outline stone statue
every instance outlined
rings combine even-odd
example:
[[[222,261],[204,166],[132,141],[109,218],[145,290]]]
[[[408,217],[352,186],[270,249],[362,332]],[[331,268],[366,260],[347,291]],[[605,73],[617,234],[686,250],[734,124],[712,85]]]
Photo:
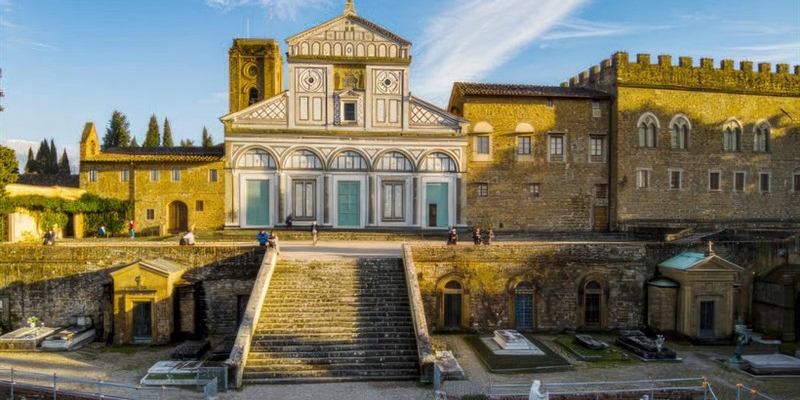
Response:
[[[736,344],[734,356],[734,361],[742,361],[742,347],[749,342],[749,337],[745,331],[740,331],[737,339]]]
[[[549,400],[549,395],[547,392],[543,393],[541,391],[541,380],[534,380],[531,388],[529,396],[529,400]]]

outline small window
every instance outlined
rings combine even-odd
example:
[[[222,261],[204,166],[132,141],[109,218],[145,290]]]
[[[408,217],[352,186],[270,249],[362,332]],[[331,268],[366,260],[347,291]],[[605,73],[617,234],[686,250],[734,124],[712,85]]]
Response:
[[[599,118],[603,115],[601,113],[600,102],[598,101],[592,101],[592,117],[595,118]]]
[[[601,162],[605,161],[605,138],[602,136],[590,136],[590,162]]]
[[[763,193],[770,192],[770,173],[760,173],[760,180],[759,178],[760,184],[759,183],[760,188],[760,191]]]
[[[636,173],[637,181],[637,188],[650,188],[650,169],[638,169]]]
[[[564,149],[565,145],[564,140],[565,140],[564,135],[549,135],[549,161],[554,162],[561,162],[565,161]]]
[[[546,98],[546,105],[548,108],[552,108],[554,107],[554,103],[552,98],[548,98],[547,100]]]
[[[209,182],[217,182],[218,180],[218,170],[216,169],[210,169],[209,172]]]
[[[606,184],[596,184],[595,187],[595,198],[598,199],[607,199],[608,197],[608,185]]]
[[[477,183],[477,196],[480,197],[487,197],[488,195],[488,183]]]
[[[342,104],[344,109],[343,121],[350,122],[356,122],[357,118],[356,117],[356,102],[346,102]]]
[[[98,174],[97,170],[91,170],[88,172],[88,176],[89,182],[97,182],[98,178]]]
[[[486,155],[490,154],[489,137],[490,136],[477,136],[476,139],[476,153],[482,155]]]
[[[716,191],[722,190],[721,189],[720,181],[721,177],[721,173],[718,171],[713,171],[709,172],[709,190]]]
[[[181,181],[181,170],[177,168],[173,168],[175,169],[172,169],[172,180],[173,182],[177,182]]]
[[[793,192],[796,193],[800,193],[800,173],[797,173],[793,174]]]
[[[681,189],[682,185],[682,171],[678,170],[669,170],[669,188],[672,190],[677,190]]]
[[[745,188],[745,172],[734,172],[734,191],[739,192],[743,192]]]
[[[195,211],[204,211],[204,201],[200,200],[197,200],[196,202]]]
[[[723,147],[724,151],[733,152],[737,152],[741,150],[741,127],[737,124],[739,123],[734,121],[728,123],[723,129]]]
[[[155,210],[153,209],[147,209],[146,212],[146,219],[151,221],[154,220],[155,220]]]
[[[670,128],[671,140],[671,145],[672,149],[687,149],[688,147],[690,127],[688,120],[682,117],[679,117],[675,119]]]
[[[639,129],[639,147],[648,148],[655,148],[657,145],[656,141],[657,137],[657,130],[658,124],[656,118],[652,115],[645,115],[641,120],[638,127]]]
[[[155,169],[151,170],[150,171],[150,181],[153,182],[158,182],[159,180],[159,170]]]
[[[530,198],[534,199],[540,197],[540,183],[536,182],[538,183],[529,183],[529,190]]]
[[[129,182],[130,180],[130,172],[127,170],[124,170],[120,171],[120,181],[123,182]]]
[[[518,136],[518,149],[517,151],[519,155],[531,155],[531,136]]]
[[[766,123],[762,123],[755,129],[754,134],[754,145],[753,152],[770,152],[770,131],[769,127]]]

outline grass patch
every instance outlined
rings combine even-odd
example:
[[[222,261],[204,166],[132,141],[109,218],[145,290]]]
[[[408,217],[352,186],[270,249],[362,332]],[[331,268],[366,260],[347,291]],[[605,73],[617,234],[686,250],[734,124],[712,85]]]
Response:
[[[589,349],[577,343],[575,343],[571,336],[558,336],[554,341],[579,358],[585,361],[596,362],[607,362],[628,361],[632,359],[622,350],[609,345],[606,349],[598,350]]]
[[[144,348],[141,346],[107,346],[104,350],[111,353],[126,354],[134,354],[138,352]]]
[[[469,344],[487,368],[494,373],[521,373],[546,370],[561,370],[570,368],[570,363],[555,353],[548,347],[544,345],[529,334],[523,334],[528,340],[535,344],[538,348],[544,352],[544,355],[497,355],[492,352],[481,339],[481,335],[468,335],[464,337],[465,341]]]

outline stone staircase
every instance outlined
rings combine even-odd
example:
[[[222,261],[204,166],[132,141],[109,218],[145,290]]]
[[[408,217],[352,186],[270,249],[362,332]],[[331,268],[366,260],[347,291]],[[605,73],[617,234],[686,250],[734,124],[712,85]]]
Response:
[[[313,261],[278,261],[262,309],[243,374],[243,382],[253,384],[380,380],[419,380],[419,366],[415,336],[401,259],[360,259],[319,262]]]

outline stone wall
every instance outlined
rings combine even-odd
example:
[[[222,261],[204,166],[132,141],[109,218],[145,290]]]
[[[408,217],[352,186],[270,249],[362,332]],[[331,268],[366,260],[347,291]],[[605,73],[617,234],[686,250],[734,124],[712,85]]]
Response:
[[[204,246],[132,246],[122,245],[117,247],[95,246],[74,247],[58,246],[3,246],[0,261],[0,297],[8,300],[8,315],[0,317],[0,326],[4,331],[22,327],[29,316],[36,316],[49,326],[62,326],[68,323],[71,315],[90,315],[101,331],[101,337],[105,337],[111,330],[111,279],[109,273],[139,259],[165,258],[188,268],[182,279],[190,284],[195,284],[198,297],[204,303],[197,305],[200,311],[197,323],[199,333],[234,334],[237,321],[237,297],[249,295],[263,255],[263,248],[247,246],[208,247]]]

